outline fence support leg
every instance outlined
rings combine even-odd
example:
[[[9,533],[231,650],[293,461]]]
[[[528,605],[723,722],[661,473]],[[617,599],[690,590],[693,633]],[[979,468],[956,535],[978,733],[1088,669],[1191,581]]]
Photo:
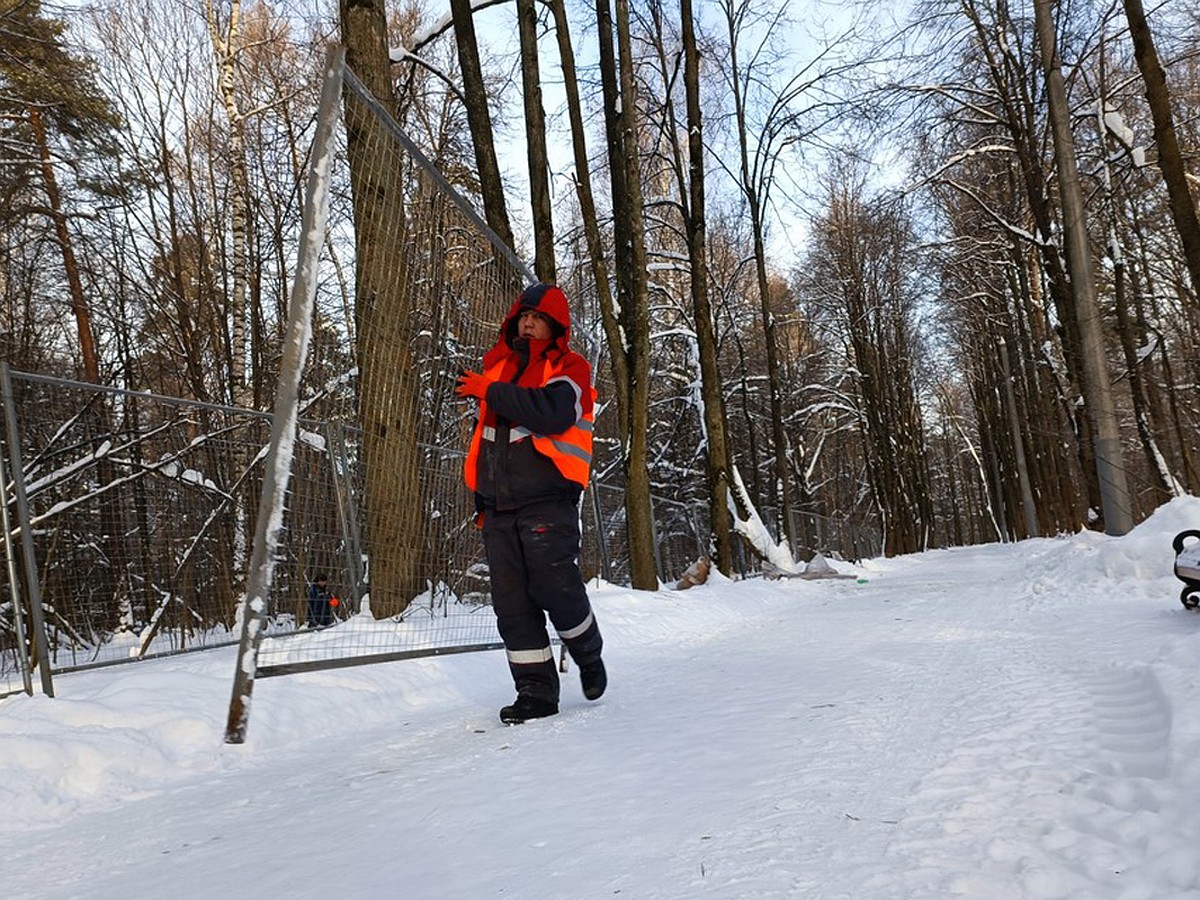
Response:
[[[16,654],[21,672],[24,690],[27,695],[33,694],[30,660],[30,649],[27,643],[16,551],[14,544],[9,505],[6,470],[2,451],[0,453],[0,518],[3,526],[6,563],[10,589],[10,599],[13,605],[14,628],[17,640]]]
[[[10,369],[6,362],[0,362],[0,391],[2,391],[7,434],[20,529],[23,557],[33,630],[31,649],[36,655],[43,693],[50,697],[54,696],[49,652],[36,558],[33,543],[31,521],[25,487]],[[17,581],[13,578],[14,596]]]

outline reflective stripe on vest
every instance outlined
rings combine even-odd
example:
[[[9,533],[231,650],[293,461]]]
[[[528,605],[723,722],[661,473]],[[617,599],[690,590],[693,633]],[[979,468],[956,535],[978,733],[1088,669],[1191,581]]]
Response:
[[[512,426],[509,433],[509,442],[514,443],[536,434],[523,426]],[[496,441],[496,429],[492,426],[483,426],[482,435],[483,440]],[[593,430],[593,422],[582,420],[576,423],[576,427],[589,431]],[[564,444],[559,448],[565,452],[578,454],[579,450],[575,447]],[[590,455],[585,454],[586,458],[590,461]]]

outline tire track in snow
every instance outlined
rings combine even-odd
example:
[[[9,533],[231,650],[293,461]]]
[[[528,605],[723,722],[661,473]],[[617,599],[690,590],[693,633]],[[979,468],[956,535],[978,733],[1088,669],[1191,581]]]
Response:
[[[1152,667],[1112,668],[1080,679],[1091,692],[1097,735],[1097,753],[1092,767],[1062,789],[1068,810],[1060,825],[1044,835],[1043,845],[1073,871],[1095,883],[1091,896],[1113,897],[1119,900],[1151,900],[1200,897],[1200,866],[1197,861],[1194,795],[1180,806],[1178,772],[1173,772],[1173,708]],[[1195,760],[1183,760],[1184,769],[1195,770]]]
[[[964,709],[964,723],[975,734],[955,748],[949,761],[922,779],[890,853],[909,856],[914,863],[904,876],[902,893],[887,893],[883,881],[866,884],[880,896],[931,898],[965,896],[995,900],[1182,900],[1200,897],[1195,815],[1181,808],[1195,805],[1170,796],[1172,767],[1172,708],[1151,667],[1115,668],[1090,673],[1037,671],[1035,665],[1023,676],[1013,669],[1007,695],[978,696],[973,713]],[[963,859],[978,859],[975,871],[963,871]],[[1180,827],[1164,825],[1164,813]]]

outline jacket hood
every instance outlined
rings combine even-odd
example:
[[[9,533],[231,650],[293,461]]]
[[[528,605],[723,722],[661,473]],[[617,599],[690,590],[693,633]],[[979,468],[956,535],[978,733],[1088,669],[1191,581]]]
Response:
[[[551,343],[565,353],[568,348],[571,327],[569,307],[565,294],[558,286],[546,283],[536,283],[526,288],[513,303],[501,327],[501,335],[505,344],[512,348],[517,337],[518,317],[524,309],[534,309],[547,316],[558,326]]]

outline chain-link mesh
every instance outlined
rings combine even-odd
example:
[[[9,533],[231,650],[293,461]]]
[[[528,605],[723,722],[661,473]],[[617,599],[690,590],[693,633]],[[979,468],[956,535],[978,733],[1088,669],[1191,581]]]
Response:
[[[13,372],[10,381],[40,590],[51,672],[58,672],[234,643],[271,417],[263,413]],[[470,496],[462,482],[462,449],[419,444],[424,551],[420,559],[424,586],[398,614],[380,616],[371,609],[369,563],[379,550],[367,540],[361,430],[342,421],[302,418],[299,423],[282,533],[275,551],[275,574],[259,661],[263,673],[491,644],[496,641],[487,571]],[[621,489],[595,484],[583,497],[581,566],[585,575],[621,583],[629,580]],[[656,498],[660,568],[666,579],[683,571],[699,552],[699,510]],[[0,694],[23,690],[14,606],[7,580],[0,615]],[[328,578],[327,618],[316,616],[308,594],[318,573]],[[444,398],[462,430],[469,426],[468,410]],[[28,632],[28,580],[19,582]],[[14,513],[10,538],[20,538],[21,516]],[[9,540],[8,550],[19,554],[19,541]]]
[[[233,642],[239,585],[244,575],[247,512],[258,480],[251,474],[270,421],[260,414],[15,373],[9,383],[23,469],[19,474],[27,504],[13,517],[11,538],[28,529],[35,547],[36,580],[26,571],[16,587],[31,622],[30,600],[40,597],[51,670],[62,670]],[[7,648],[15,611],[7,605],[3,632]],[[6,543],[10,554],[18,552],[12,539]]]

